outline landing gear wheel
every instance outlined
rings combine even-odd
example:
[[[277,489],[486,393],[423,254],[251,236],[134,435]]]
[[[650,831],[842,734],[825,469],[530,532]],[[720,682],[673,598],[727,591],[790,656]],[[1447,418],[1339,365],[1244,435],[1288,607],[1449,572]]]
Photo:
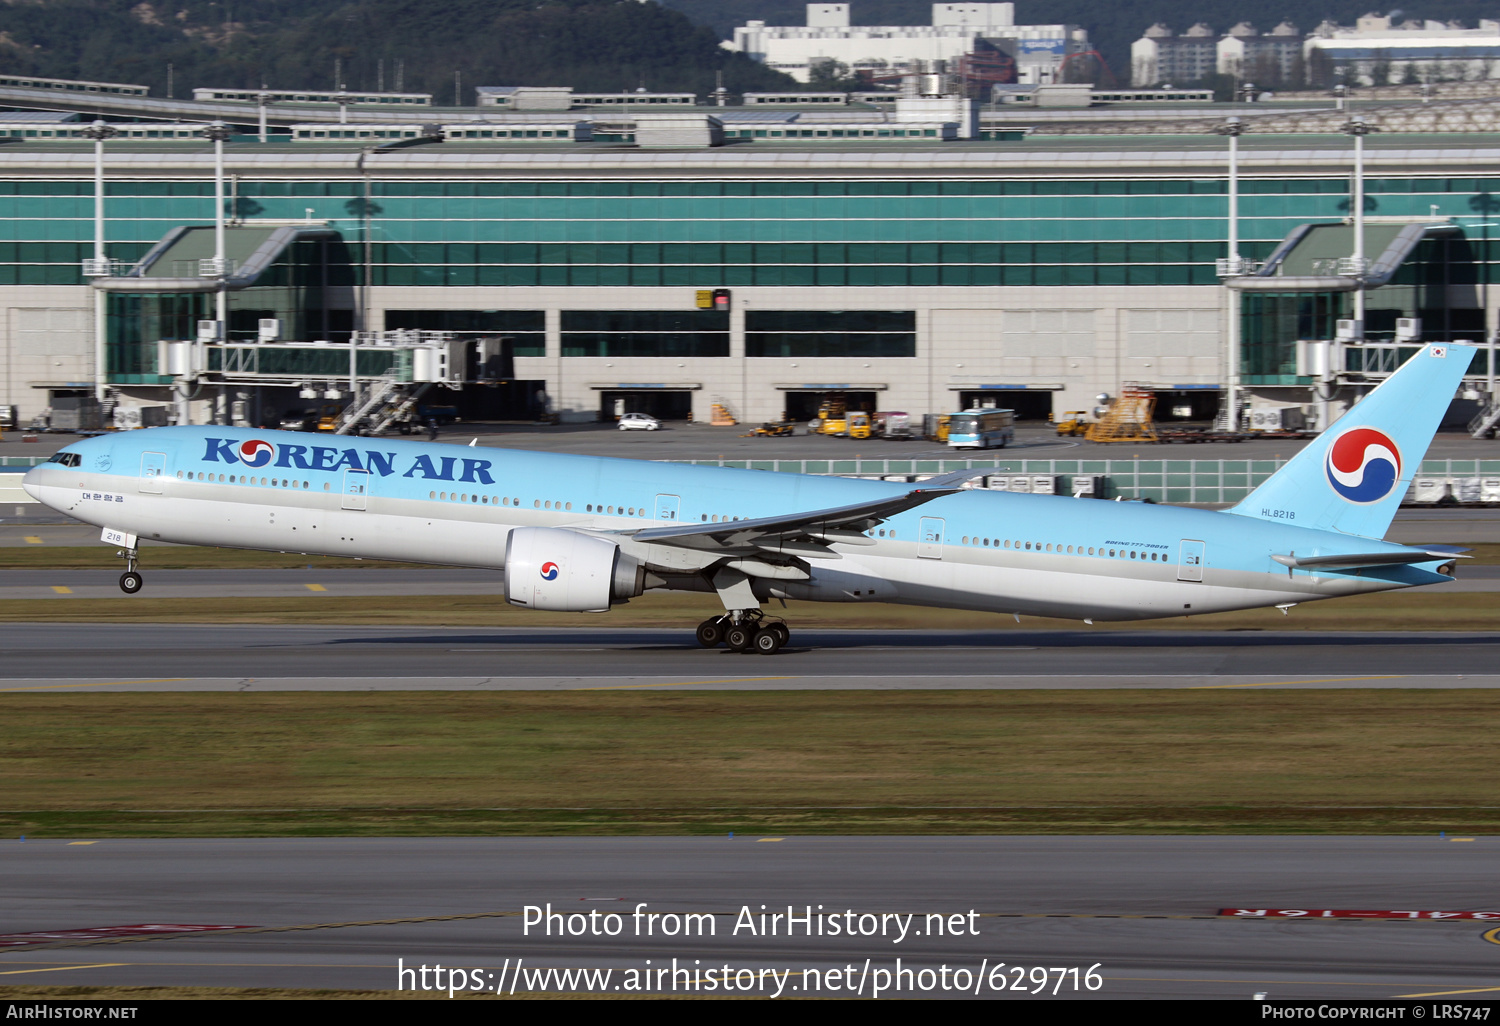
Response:
[[[760,629],[754,634],[753,645],[754,649],[761,654],[768,655],[776,654],[785,643],[784,628],[780,630],[773,624]]]
[[[773,630],[779,633],[781,639],[780,646],[785,646],[789,641],[790,633],[788,627],[782,622],[776,621],[767,625],[766,629]]]
[[[697,626],[696,635],[698,643],[705,648],[717,648],[724,640],[726,631],[721,617],[715,617],[704,621]]]
[[[121,575],[119,581],[119,585],[122,591],[128,594],[134,594],[140,591],[143,585],[143,581],[142,576],[137,572],[133,571],[129,571]]]
[[[755,629],[751,625],[737,624],[732,626],[726,631],[724,640],[726,647],[733,651],[743,652],[750,648],[754,640],[755,634]]]

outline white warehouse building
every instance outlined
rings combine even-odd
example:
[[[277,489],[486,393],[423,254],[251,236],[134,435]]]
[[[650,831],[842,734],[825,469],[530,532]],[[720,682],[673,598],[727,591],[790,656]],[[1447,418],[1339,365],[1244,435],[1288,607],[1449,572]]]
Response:
[[[1013,3],[933,3],[931,26],[863,26],[850,24],[850,3],[809,3],[806,26],[772,26],[753,20],[736,29],[733,40],[722,44],[807,84],[817,64],[834,60],[857,70],[862,69],[900,73],[939,61],[952,61],[979,48],[982,40],[1004,51],[1015,59],[1019,83],[1042,84],[1060,80],[1060,69],[1067,55],[1088,50],[1087,32],[1073,25],[1015,25]]]

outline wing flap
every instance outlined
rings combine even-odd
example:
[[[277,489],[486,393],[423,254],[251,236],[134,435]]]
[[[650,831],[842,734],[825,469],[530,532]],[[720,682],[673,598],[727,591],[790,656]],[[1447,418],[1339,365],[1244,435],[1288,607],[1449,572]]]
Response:
[[[779,539],[809,538],[834,543],[868,544],[863,532],[895,515],[962,490],[944,479],[931,479],[920,487],[902,494],[840,507],[761,518],[702,524],[666,526],[621,532],[636,541],[720,552],[726,555],[752,555],[779,548]]]

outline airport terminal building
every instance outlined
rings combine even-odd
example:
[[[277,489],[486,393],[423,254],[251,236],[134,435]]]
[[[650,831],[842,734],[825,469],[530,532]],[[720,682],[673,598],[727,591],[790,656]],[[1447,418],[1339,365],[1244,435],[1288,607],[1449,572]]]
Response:
[[[717,403],[741,422],[810,417],[822,396],[837,392],[868,408],[923,414],[1000,405],[1032,419],[1094,406],[1096,394],[1135,385],[1159,392],[1161,409],[1211,419],[1233,375],[1249,404],[1309,405],[1311,378],[1297,377],[1296,341],[1333,338],[1353,299],[1322,266],[1347,254],[1351,142],[1341,135],[1245,137],[1241,142],[1239,228],[1243,256],[1262,262],[1293,235],[1324,246],[1283,260],[1287,280],[1237,294],[1215,272],[1228,238],[1225,142],[1216,136],[1028,136],[1020,141],[818,136],[672,148],[603,141],[590,142],[537,138],[377,150],[368,139],[262,143],[249,134],[225,143],[228,279],[222,343],[254,345],[267,379],[215,377],[212,359],[183,399],[193,420],[262,423],[310,392],[338,396],[351,334],[417,329],[499,341],[497,369],[449,397],[465,416],[583,421],[634,410],[706,421]],[[86,143],[29,138],[0,150],[0,404],[17,406],[20,420],[100,387],[119,406],[168,407],[183,369],[164,366],[159,341],[197,338],[200,321],[214,322],[218,283],[198,277],[214,246],[213,144],[174,138],[113,140],[106,145],[104,227],[111,270],[84,276],[94,234],[93,148]],[[1500,138],[1386,135],[1366,144],[1369,255],[1397,261],[1386,285],[1367,293],[1366,337],[1393,340],[1398,318],[1419,318],[1425,338],[1486,338],[1496,324],[1491,277]],[[1231,334],[1238,336],[1239,367],[1229,367]]]

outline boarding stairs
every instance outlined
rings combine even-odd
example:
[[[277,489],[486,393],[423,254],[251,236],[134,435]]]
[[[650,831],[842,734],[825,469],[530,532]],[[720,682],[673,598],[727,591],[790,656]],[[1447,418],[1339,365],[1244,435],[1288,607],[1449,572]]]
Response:
[[[372,436],[381,435],[413,410],[418,399],[430,387],[430,383],[416,384],[385,379],[374,386],[363,401],[347,407],[336,422],[335,433],[343,435],[361,433]]]
[[[1086,435],[1087,440],[1094,442],[1153,442],[1158,439],[1153,421],[1156,393],[1148,389],[1127,385],[1101,418],[1090,427]]]
[[[1468,430],[1472,438],[1493,438],[1500,427],[1500,400],[1491,395],[1490,402],[1468,423]]]

